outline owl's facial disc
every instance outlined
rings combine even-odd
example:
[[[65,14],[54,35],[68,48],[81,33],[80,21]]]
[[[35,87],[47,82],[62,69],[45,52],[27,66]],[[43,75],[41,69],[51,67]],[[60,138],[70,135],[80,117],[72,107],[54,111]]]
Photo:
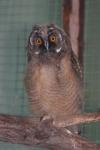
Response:
[[[62,40],[62,36],[58,28],[57,30],[57,27],[51,26],[50,26],[36,26],[38,27],[34,28],[30,36],[30,40],[29,40],[32,53],[33,53],[37,55],[42,54],[46,54],[46,53],[48,54],[53,53],[57,54],[55,53],[60,53],[62,50],[62,44],[61,46]]]

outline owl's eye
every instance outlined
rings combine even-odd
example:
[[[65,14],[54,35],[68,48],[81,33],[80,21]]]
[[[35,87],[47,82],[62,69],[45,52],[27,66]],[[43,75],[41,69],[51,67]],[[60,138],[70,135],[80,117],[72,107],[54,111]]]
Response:
[[[51,35],[49,38],[50,42],[56,43],[56,39],[57,40],[55,35]]]
[[[35,45],[39,45],[38,46],[42,45],[43,42],[41,38],[39,37],[35,39]]]

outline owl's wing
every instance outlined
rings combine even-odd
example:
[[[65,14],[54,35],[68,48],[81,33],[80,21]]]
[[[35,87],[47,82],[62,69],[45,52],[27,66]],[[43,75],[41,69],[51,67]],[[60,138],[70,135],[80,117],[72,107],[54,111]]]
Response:
[[[81,84],[80,89],[80,95],[78,100],[77,98],[77,103],[80,111],[83,112],[84,110],[84,102],[83,97],[84,99],[83,90],[83,69],[81,64],[78,58],[74,53],[72,50],[71,57],[72,66],[78,78],[78,80],[79,78],[81,82],[79,83],[81,83],[80,86]]]
[[[71,58],[72,66],[78,76],[82,81],[83,79],[83,72],[81,63],[79,61],[78,57],[75,55],[73,51],[71,53]]]

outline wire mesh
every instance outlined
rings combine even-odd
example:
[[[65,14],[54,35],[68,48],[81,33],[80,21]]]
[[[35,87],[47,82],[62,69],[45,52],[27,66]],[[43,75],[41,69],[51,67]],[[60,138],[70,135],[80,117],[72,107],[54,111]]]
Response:
[[[31,30],[33,24],[40,23],[38,24],[55,23],[61,26],[61,0],[0,0],[0,113],[23,115],[25,115],[29,113],[27,105],[27,102],[24,90],[23,80],[24,76],[26,60],[25,45],[26,47],[27,38]],[[27,147],[18,145],[14,145],[0,142],[0,150],[13,150],[11,149],[25,150],[34,149]]]
[[[93,112],[100,111],[100,1],[96,0],[97,1],[91,0],[86,0],[85,3],[85,38],[84,36],[85,41],[85,45],[84,62],[84,68],[85,86],[85,102],[86,102],[85,106],[85,110],[88,112]],[[93,140],[97,142],[95,143],[100,143],[100,122],[97,123],[85,124],[84,133],[83,131],[84,136],[88,137],[88,138]]]

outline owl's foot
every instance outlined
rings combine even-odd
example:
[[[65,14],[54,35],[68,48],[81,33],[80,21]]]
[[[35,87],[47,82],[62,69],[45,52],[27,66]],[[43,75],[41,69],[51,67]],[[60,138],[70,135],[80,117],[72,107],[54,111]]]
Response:
[[[52,120],[51,116],[47,115],[45,115],[41,117],[40,120],[42,123],[47,123],[47,122],[51,124],[53,122],[53,118]]]
[[[51,120],[51,117],[47,115],[45,115],[41,117],[40,120],[41,121],[47,120]]]

